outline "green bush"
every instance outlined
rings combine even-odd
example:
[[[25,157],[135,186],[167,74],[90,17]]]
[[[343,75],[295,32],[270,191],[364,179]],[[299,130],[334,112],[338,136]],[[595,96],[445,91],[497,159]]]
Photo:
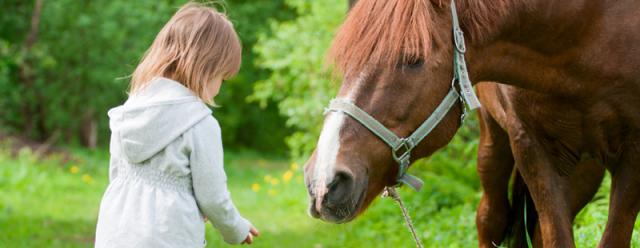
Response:
[[[122,1],[104,1],[82,2],[60,0],[62,1],[43,1],[37,37],[31,49],[25,49],[25,38],[29,32],[33,3],[3,6],[12,17],[5,17],[2,21],[3,30],[1,36],[9,41],[9,52],[4,54],[4,60],[9,61],[10,75],[0,86],[1,91],[14,97],[0,99],[3,124],[32,138],[43,140],[57,132],[72,140],[78,137],[84,115],[98,120],[101,133],[106,134],[106,110],[124,100],[127,81],[115,79],[129,74],[140,54],[144,51],[167,16],[173,10],[167,2],[147,1],[126,2]]]
[[[23,134],[37,140],[45,140],[57,133],[60,141],[66,143],[78,143],[81,129],[91,120],[98,124],[98,137],[102,144],[106,144],[108,135],[107,110],[123,102],[127,96],[128,77],[162,26],[186,0],[90,1],[59,0],[43,2],[37,38],[32,48],[25,50],[24,41],[29,32],[35,1],[6,1],[0,2],[3,13],[0,17],[0,95],[0,125],[4,130]],[[267,77],[269,71],[253,66],[254,55],[251,48],[256,42],[258,33],[269,33],[268,19],[284,20],[293,18],[295,14],[282,0],[266,1],[228,0],[223,2],[227,12],[237,28],[245,49],[243,67],[239,76],[224,84],[217,102],[224,107],[215,110],[215,115],[220,119],[225,145],[236,148],[252,148],[266,151],[283,153],[285,149],[283,139],[289,132],[275,106],[262,109],[256,104],[248,104],[246,98],[252,91],[254,82]],[[22,68],[27,68],[28,80],[24,77]]]
[[[266,106],[269,101],[276,101],[281,114],[287,117],[286,125],[297,131],[286,139],[293,157],[298,159],[302,158],[314,148],[316,143],[323,117],[323,108],[336,93],[338,85],[330,81],[330,72],[324,64],[325,52],[329,45],[336,29],[341,22],[346,12],[347,1],[341,0],[312,1],[298,0],[287,0],[286,3],[296,10],[299,17],[293,21],[271,22],[272,35],[261,35],[255,50],[259,56],[257,62],[259,66],[272,71],[270,77],[257,83],[250,99],[260,102],[262,106]]]

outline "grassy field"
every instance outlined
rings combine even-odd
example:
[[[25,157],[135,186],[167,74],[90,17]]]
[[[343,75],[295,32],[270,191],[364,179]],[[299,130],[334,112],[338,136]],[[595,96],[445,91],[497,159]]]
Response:
[[[42,160],[36,160],[29,150],[23,150],[16,158],[0,152],[0,247],[92,247],[95,223],[101,196],[107,184],[108,154],[102,151],[73,150],[76,158],[66,161],[60,156],[54,155]],[[235,201],[243,214],[261,230],[262,234],[255,242],[256,247],[413,247],[412,240],[404,225],[400,212],[392,201],[387,199],[378,199],[366,214],[353,223],[338,225],[326,224],[310,218],[306,213],[306,194],[302,180],[301,166],[282,159],[263,159],[258,154],[242,153],[228,153],[226,157],[230,186]],[[429,247],[472,247],[477,246],[474,218],[475,207],[480,196],[473,160],[462,164],[456,164],[449,159],[458,148],[453,147],[442,152],[415,168],[428,184],[422,192],[414,193],[402,188],[401,193],[405,198],[425,244]],[[581,213],[576,222],[575,234],[578,247],[595,247],[600,237],[606,218],[608,186],[604,186],[596,201]],[[208,247],[227,247],[213,229],[208,225],[207,232]],[[640,247],[636,231],[633,247]],[[635,228],[640,231],[640,221]]]

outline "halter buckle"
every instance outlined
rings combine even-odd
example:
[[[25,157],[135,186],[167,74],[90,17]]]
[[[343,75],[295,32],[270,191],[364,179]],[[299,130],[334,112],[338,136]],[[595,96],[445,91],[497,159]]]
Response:
[[[401,163],[405,160],[409,160],[409,159],[412,149],[416,146],[411,138],[402,138],[397,146],[393,148],[392,154],[394,159],[395,160],[400,163]]]

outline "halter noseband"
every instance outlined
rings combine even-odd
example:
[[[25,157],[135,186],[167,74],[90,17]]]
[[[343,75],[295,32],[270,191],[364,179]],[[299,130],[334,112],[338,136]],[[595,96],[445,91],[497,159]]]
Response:
[[[345,99],[337,98],[332,100],[325,112],[340,112],[349,115],[385,142],[391,149],[394,160],[399,164],[399,168],[396,180],[398,184],[405,184],[418,192],[423,184],[422,180],[407,173],[407,170],[410,164],[410,156],[412,151],[442,120],[453,106],[459,99],[464,103],[472,110],[481,107],[480,103],[474,91],[469,77],[464,55],[466,51],[464,36],[459,24],[456,7],[454,1],[452,0],[451,5],[454,47],[453,70],[454,68],[452,87],[444,99],[430,116],[409,136],[405,138],[399,137],[366,112],[350,101]],[[456,90],[455,82],[458,82],[460,93]]]

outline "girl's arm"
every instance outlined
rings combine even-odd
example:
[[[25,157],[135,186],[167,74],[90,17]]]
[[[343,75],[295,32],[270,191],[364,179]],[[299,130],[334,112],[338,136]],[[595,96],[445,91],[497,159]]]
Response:
[[[223,151],[220,128],[218,123],[212,116],[208,116],[202,121],[195,125],[189,132],[191,145],[190,160],[194,192],[197,203],[200,209],[204,214],[220,232],[226,242],[232,244],[237,244],[243,241],[248,236],[251,224],[239,214],[231,199],[230,194],[227,188],[227,179],[223,167]]]

